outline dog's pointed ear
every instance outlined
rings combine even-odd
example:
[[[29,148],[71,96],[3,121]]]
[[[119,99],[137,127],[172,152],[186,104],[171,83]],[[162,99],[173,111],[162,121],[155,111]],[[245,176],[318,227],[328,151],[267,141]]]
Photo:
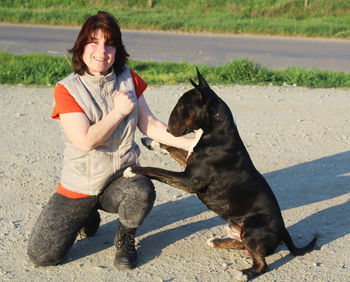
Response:
[[[202,91],[201,86],[196,84],[191,78],[190,81],[194,88],[194,92],[196,96],[197,101],[202,102],[205,100],[205,96],[203,92]]]
[[[192,79],[189,79],[194,88],[197,89],[199,88],[199,84],[198,86]]]
[[[198,80],[200,88],[201,87],[209,87],[208,83],[206,81],[202,75],[200,73],[197,67],[196,66]]]

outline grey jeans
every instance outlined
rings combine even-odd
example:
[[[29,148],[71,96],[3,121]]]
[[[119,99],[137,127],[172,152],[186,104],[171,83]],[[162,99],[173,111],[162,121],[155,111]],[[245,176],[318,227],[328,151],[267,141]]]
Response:
[[[33,230],[29,242],[27,252],[30,259],[35,265],[55,265],[59,264],[72,246],[78,233],[88,219],[89,215],[99,209],[103,210],[110,213],[118,213],[120,222],[127,228],[137,228],[148,214],[152,208],[155,200],[155,191],[152,182],[147,178],[143,176],[138,176],[128,179],[121,177],[111,182],[100,195],[77,199],[68,198],[57,193],[54,193],[39,216]]]

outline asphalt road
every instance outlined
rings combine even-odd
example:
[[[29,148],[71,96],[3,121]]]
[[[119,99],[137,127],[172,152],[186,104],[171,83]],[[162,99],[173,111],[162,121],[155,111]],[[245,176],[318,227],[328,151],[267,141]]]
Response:
[[[274,69],[282,69],[288,66],[298,66],[309,69],[314,68],[325,70],[350,72],[350,40],[313,39],[280,37],[227,35],[197,34],[123,30],[123,41],[132,59],[144,61],[154,61],[185,62],[198,64],[219,65],[243,57],[250,58],[264,66]],[[80,28],[68,27],[34,26],[0,24],[0,50],[7,50],[14,54],[20,54],[39,53],[55,55],[62,55],[68,49],[72,47]]]

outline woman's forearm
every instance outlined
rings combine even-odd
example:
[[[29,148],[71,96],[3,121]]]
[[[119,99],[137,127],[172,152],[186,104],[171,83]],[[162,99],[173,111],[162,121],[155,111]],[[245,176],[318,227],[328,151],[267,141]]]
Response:
[[[167,126],[156,118],[151,111],[148,106],[143,95],[139,98],[138,109],[139,113],[139,117],[138,126],[141,132],[151,138],[160,143],[174,147],[183,149],[187,151],[191,149],[194,139],[195,138],[188,138],[184,136],[176,137],[171,134],[167,131]]]
[[[124,116],[117,112],[112,112],[108,113],[102,120],[95,124],[89,127],[88,131],[86,133],[86,138],[88,145],[87,149],[91,150],[102,144],[110,137],[121,122],[124,118],[126,116]]]
[[[154,140],[160,143],[174,147],[180,148],[184,150],[188,151],[192,145],[194,140],[194,138],[189,138],[184,136],[176,137],[171,134],[167,131],[167,127],[165,124],[158,120],[152,117],[150,117],[148,122],[148,126],[146,128],[143,133]]]
[[[80,112],[74,113],[61,114],[60,119],[63,127],[71,142],[79,149],[86,152],[90,151],[100,145],[109,138],[120,123],[127,115],[131,113],[135,106],[136,101],[131,92],[127,90],[123,90],[115,93],[114,98],[114,108],[102,119],[91,126],[86,114]]]
[[[84,113],[77,113],[61,114],[60,119],[63,127],[67,135],[71,141],[78,149],[83,151],[88,152],[94,149],[105,141],[109,138],[120,123],[123,120],[124,116],[118,112],[112,111],[103,118],[103,119],[96,123],[91,126]]]

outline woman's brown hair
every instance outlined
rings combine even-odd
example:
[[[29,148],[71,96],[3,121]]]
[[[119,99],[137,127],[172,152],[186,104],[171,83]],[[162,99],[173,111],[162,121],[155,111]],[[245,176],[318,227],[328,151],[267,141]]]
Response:
[[[115,73],[117,74],[121,73],[123,68],[127,62],[129,55],[126,50],[122,42],[122,38],[120,28],[118,22],[113,15],[103,11],[99,11],[96,15],[90,16],[83,25],[72,49],[69,49],[68,52],[72,53],[72,68],[74,72],[80,75],[84,74],[87,68],[86,64],[83,61],[83,56],[85,45],[91,40],[93,35],[95,31],[100,30],[103,32],[105,39],[106,43],[115,47],[116,48],[115,61],[113,65]]]

